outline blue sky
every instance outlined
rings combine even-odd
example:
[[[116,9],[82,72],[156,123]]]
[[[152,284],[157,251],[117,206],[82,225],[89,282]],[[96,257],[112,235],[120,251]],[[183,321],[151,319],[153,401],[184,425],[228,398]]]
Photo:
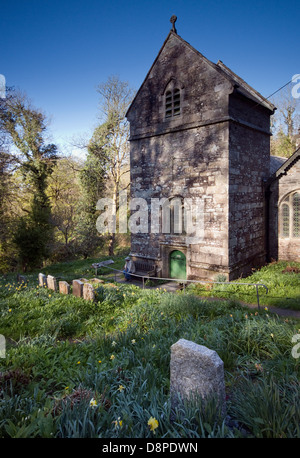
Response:
[[[51,121],[50,128],[53,138],[63,151],[70,150],[69,141],[75,136],[90,135],[97,123],[99,97],[96,91],[97,84],[106,81],[110,75],[117,75],[136,89],[141,85],[171,28],[170,18],[174,13],[178,18],[176,25],[178,34],[214,63],[220,60],[263,95],[267,97],[291,79],[293,75],[300,73],[299,1],[271,1],[215,0],[211,2],[201,0],[84,0],[20,0],[8,1],[0,0],[0,24],[1,38],[0,73],[5,76],[7,85],[16,87],[27,93],[35,106],[42,109]]]

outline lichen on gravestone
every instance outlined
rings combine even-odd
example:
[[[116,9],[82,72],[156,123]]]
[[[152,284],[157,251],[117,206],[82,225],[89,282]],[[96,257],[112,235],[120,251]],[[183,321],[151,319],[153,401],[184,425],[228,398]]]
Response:
[[[55,277],[50,275],[48,275],[47,278],[47,286],[48,288],[54,290],[52,291],[57,291],[57,282]]]
[[[78,297],[82,297],[83,295],[83,287],[84,283],[82,281],[78,280],[73,280],[72,285],[72,291],[74,296]]]
[[[59,292],[62,294],[69,294],[70,292],[70,284],[69,286],[68,282],[64,281],[59,281]]]
[[[225,393],[224,366],[223,362],[217,353],[213,350],[211,350],[206,347],[184,339],[181,339],[171,346],[170,377],[170,388],[172,408],[176,407],[178,403],[195,399],[200,398],[205,401],[214,397],[217,398],[217,404],[223,417],[226,415]]]
[[[94,301],[95,299],[95,292],[93,286],[89,283],[84,283],[83,288],[83,297],[85,300],[89,300]]]
[[[39,286],[42,287],[47,287],[47,276],[45,274],[41,273],[40,272],[38,276]]]

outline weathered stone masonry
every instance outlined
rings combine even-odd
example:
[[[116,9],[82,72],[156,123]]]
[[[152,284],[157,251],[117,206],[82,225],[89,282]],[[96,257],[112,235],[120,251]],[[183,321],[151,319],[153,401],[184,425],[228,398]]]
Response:
[[[186,274],[189,279],[214,278],[218,272],[225,274],[229,280],[250,272],[251,267],[261,265],[266,261],[268,243],[266,239],[267,211],[265,201],[265,183],[269,177],[270,163],[270,117],[276,108],[219,61],[215,65],[171,30],[127,113],[130,124],[131,168],[131,197],[147,199],[150,217],[151,199],[156,198],[186,198],[199,197],[203,199],[204,236],[196,243],[191,244],[184,233],[178,234],[151,233],[151,220],[148,221],[148,233],[132,234],[131,253],[134,259],[155,261],[159,275],[168,277],[170,273],[170,255],[173,250],[179,250],[186,255]],[[180,93],[180,112],[173,116],[167,115],[166,106],[172,95],[178,101]]]
[[[297,238],[292,236],[292,228],[290,227],[289,237],[284,236],[281,225],[282,209],[284,202],[289,196],[293,196],[296,192],[300,194],[300,147],[296,152],[286,161],[279,168],[270,179],[267,188],[269,220],[269,235],[268,239],[269,251],[269,260],[275,259],[296,261],[300,262],[300,233]]]

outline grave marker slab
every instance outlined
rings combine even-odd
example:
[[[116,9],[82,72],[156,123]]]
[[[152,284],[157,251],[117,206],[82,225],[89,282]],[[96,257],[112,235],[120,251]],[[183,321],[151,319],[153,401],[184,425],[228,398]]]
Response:
[[[24,285],[27,281],[27,278],[24,276],[20,274],[18,274],[17,277],[17,282],[20,283],[24,283]]]
[[[95,299],[95,293],[94,289],[92,285],[88,283],[85,283],[83,286],[83,297],[85,300],[89,300],[94,301]]]
[[[115,262],[112,260],[106,260],[99,263],[96,263],[92,264],[92,266],[95,270],[95,274],[97,275],[97,270],[102,267],[104,267],[113,263]]]
[[[69,286],[68,282],[64,281],[59,281],[59,292],[62,294],[69,294],[70,292],[70,284]]]
[[[57,291],[57,282],[55,277],[50,275],[48,275],[47,278],[47,284],[48,288],[54,290],[52,291]]]
[[[40,272],[38,276],[39,286],[43,287],[47,287],[47,276],[41,273]]]
[[[204,400],[210,397],[210,395],[215,395],[218,399],[219,405],[222,415],[226,413],[225,397],[224,363],[216,352],[206,347],[184,339],[181,339],[171,346],[170,377],[170,382],[171,402],[174,407],[178,404],[179,400],[178,395],[180,395],[181,400],[193,399],[193,397],[199,396]]]
[[[104,280],[96,278],[95,278],[88,280],[92,283],[104,283]]]
[[[72,284],[73,294],[74,296],[78,297],[82,297],[83,295],[83,287],[84,283],[82,281],[78,280],[73,280]]]

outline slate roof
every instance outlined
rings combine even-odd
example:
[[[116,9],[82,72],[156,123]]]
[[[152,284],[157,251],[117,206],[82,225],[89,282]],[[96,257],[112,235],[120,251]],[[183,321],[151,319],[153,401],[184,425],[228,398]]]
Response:
[[[270,159],[270,176],[272,176],[284,163],[287,159],[287,158],[276,156],[272,156],[271,154]]]
[[[274,180],[282,178],[280,177],[284,175],[285,175],[290,168],[299,160],[300,160],[300,146],[288,159],[282,158],[281,159],[285,159],[280,166],[279,162],[281,161],[277,161],[277,162],[278,168],[274,171],[272,172],[268,181],[268,184],[271,184]],[[270,163],[270,172],[272,167],[275,167],[276,163],[276,161],[274,158],[280,159],[275,156],[271,156]]]

